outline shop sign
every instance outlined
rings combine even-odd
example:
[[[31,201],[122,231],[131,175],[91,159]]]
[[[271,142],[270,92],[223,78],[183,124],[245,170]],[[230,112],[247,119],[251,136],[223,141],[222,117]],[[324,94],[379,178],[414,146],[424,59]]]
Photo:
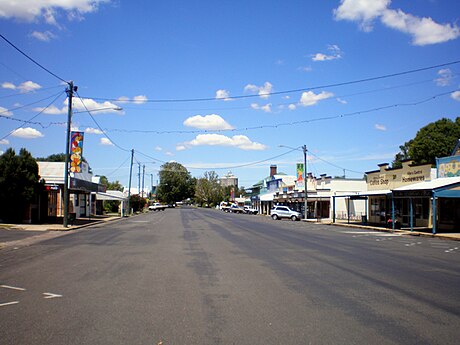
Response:
[[[431,197],[431,190],[414,190],[398,191],[394,190],[396,191],[393,191],[393,197],[398,198],[422,198]]]
[[[71,134],[71,149],[70,147],[71,154],[70,161],[71,159],[70,165],[71,163],[70,170],[71,172],[76,173],[80,173],[82,169],[82,164],[83,142],[83,138],[84,134],[85,133],[81,132],[72,131]]]

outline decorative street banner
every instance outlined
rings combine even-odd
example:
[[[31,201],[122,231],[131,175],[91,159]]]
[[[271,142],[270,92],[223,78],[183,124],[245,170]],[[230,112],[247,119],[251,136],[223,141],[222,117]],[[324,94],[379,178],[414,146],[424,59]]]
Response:
[[[82,159],[83,145],[83,139],[84,133],[82,132],[73,132],[75,131],[71,132],[71,146],[70,150],[71,152],[71,156],[70,158],[71,162],[70,171],[74,173],[78,173],[81,172]]]
[[[297,177],[297,181],[303,181],[304,177],[304,164],[302,163],[297,163],[296,165]]]

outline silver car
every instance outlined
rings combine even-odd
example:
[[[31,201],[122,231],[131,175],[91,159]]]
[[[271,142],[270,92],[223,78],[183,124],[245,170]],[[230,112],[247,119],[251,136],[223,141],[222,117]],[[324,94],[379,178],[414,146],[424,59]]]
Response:
[[[285,206],[276,206],[271,209],[270,213],[271,217],[275,220],[285,218],[289,218],[293,221],[296,221],[301,219],[301,213],[298,212],[290,209],[289,207]]]

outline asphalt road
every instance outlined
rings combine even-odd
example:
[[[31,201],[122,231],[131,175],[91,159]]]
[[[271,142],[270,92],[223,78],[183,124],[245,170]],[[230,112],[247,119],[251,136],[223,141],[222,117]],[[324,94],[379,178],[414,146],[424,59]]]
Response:
[[[267,217],[231,214],[208,209],[182,208],[156,212],[86,229],[17,249],[0,250],[0,344],[154,344],[454,344],[460,342],[460,252],[458,242],[357,230],[339,227],[287,221],[274,221]]]

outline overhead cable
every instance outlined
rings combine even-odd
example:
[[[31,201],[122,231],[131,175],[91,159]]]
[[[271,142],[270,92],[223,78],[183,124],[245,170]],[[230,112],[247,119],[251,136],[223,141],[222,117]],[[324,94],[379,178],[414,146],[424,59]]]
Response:
[[[320,89],[337,87],[385,79],[416,73],[433,69],[450,66],[455,64],[459,64],[460,60],[415,69],[378,76],[366,78],[343,82],[321,85],[304,88],[295,89],[273,92],[265,93],[261,96],[269,96],[286,94],[310,91]],[[251,94],[253,95],[246,95],[230,96],[223,98],[215,98],[217,97],[208,98],[171,99],[149,99],[141,101],[144,103],[177,103],[192,102],[217,101],[227,99],[241,99],[259,97],[262,95]],[[84,97],[87,98],[91,98],[95,100],[102,100],[107,101],[120,102],[121,99],[95,97]],[[124,102],[140,102],[137,100],[123,100]]]
[[[48,73],[66,84],[68,84],[68,82],[39,63],[27,54],[20,49],[5,37],[4,35],[0,34],[0,38],[1,38],[14,48],[16,50],[32,62],[39,67]]]

